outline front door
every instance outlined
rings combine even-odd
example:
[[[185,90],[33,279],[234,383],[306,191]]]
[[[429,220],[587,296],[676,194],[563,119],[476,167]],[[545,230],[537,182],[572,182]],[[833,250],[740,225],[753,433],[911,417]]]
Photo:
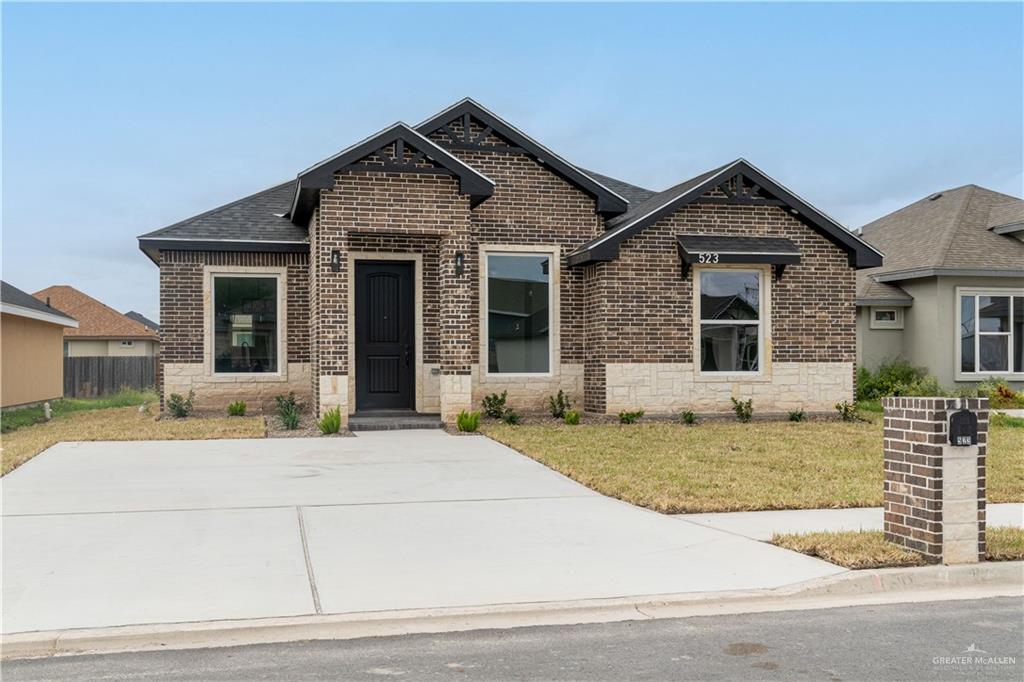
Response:
[[[356,407],[358,411],[381,409],[413,409],[414,335],[413,263],[409,262],[391,261],[377,262],[356,262],[355,296]]]

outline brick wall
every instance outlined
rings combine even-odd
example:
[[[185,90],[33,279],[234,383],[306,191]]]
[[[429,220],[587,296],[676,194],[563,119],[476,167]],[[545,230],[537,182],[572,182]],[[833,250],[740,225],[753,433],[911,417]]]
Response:
[[[974,539],[978,544],[978,560],[982,559],[985,551],[985,481],[988,410],[988,399],[927,398],[884,398],[884,528],[886,539],[923,554],[934,562],[943,559],[943,546],[946,542],[946,560],[949,560],[951,545],[955,551],[959,543],[974,548]],[[977,414],[979,423],[977,455],[971,448],[948,448],[948,418],[957,408],[957,402]],[[963,517],[963,509],[973,510],[976,502],[976,512],[970,510],[968,518]],[[972,524],[976,514],[977,525]]]

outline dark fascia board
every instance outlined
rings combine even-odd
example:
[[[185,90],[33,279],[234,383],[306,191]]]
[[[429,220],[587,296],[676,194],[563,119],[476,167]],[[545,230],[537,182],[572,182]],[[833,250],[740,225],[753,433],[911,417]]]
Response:
[[[850,265],[857,268],[866,268],[882,266],[883,254],[845,228],[833,219],[809,204],[744,159],[737,159],[701,183],[669,198],[643,215],[616,227],[584,245],[569,255],[568,261],[570,266],[613,260],[618,257],[619,245],[629,237],[675,212],[681,207],[694,201],[710,190],[739,172],[785,203],[793,213],[847,252]]]
[[[494,182],[404,123],[397,122],[389,127],[299,173],[297,177],[296,188],[289,217],[294,224],[306,226],[316,204],[320,189],[328,189],[334,186],[334,174],[345,167],[398,140],[402,141],[423,152],[425,156],[453,173],[459,180],[460,193],[469,195],[474,206],[493,194]]]
[[[950,267],[926,267],[874,274],[873,279],[878,282],[889,282],[938,276],[988,277],[1005,278],[1015,278],[1024,277],[1024,269],[997,269]]]
[[[416,126],[417,130],[424,135],[429,135],[458,117],[468,114],[490,127],[496,133],[524,150],[534,158],[597,199],[597,212],[610,216],[625,213],[630,203],[623,197],[585,173],[569,162],[470,98],[465,98]]]
[[[239,252],[288,253],[307,253],[309,249],[309,242],[284,241],[222,240],[200,240],[184,238],[153,238],[139,237],[139,247],[155,264],[159,265],[159,252],[163,250],[170,251],[194,251]]]

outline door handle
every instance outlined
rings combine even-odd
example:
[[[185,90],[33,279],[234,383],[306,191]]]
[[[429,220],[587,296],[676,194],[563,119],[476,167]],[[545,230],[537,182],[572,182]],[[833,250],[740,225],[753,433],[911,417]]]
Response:
[[[411,357],[410,346],[406,344],[405,349],[405,353],[404,358],[406,367],[410,366]]]

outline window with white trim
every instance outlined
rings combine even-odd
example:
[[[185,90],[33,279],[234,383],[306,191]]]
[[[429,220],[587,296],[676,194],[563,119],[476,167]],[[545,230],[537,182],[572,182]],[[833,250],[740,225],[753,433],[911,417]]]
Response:
[[[762,305],[763,272],[759,270],[716,269],[701,269],[699,273],[699,324],[700,372],[756,373],[760,370],[764,335]]]
[[[959,371],[965,374],[1003,374],[1024,372],[1024,290],[998,289],[985,290],[961,289],[958,293],[958,339]]]
[[[213,372],[218,373],[261,373],[278,371],[279,326],[278,321],[278,278],[274,276],[232,275],[212,276],[213,300]]]
[[[133,340],[121,340],[120,345],[122,347],[133,347],[134,343]]]
[[[903,329],[903,312],[901,308],[889,308],[871,307],[871,323],[870,327],[873,329]]]
[[[487,318],[487,371],[491,374],[547,374],[551,367],[551,343],[552,293],[550,283],[550,253],[488,252],[486,256],[487,272],[486,284]]]

